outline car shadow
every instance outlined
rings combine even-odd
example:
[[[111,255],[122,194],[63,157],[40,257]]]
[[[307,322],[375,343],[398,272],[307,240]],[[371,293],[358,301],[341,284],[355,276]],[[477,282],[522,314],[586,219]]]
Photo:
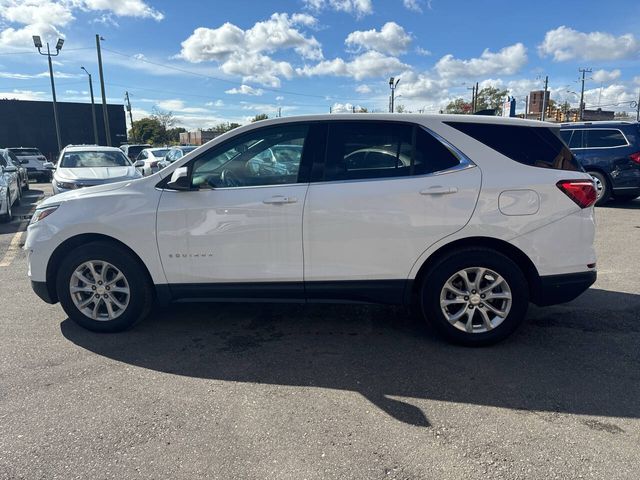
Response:
[[[117,361],[161,372],[206,379],[348,390],[358,392],[397,420],[416,426],[429,426],[428,413],[413,404],[411,399],[424,399],[522,410],[618,417],[640,417],[640,374],[637,368],[640,358],[640,295],[592,289],[572,303],[543,309],[532,307],[527,321],[519,331],[503,343],[487,348],[464,348],[445,343],[400,308],[365,306],[242,304],[177,304],[153,315],[129,332],[111,335],[88,332],[67,319],[60,325],[63,335],[78,346]]]
[[[608,208],[625,209],[640,209],[640,198],[630,201],[616,201],[615,199],[605,204],[604,207]]]

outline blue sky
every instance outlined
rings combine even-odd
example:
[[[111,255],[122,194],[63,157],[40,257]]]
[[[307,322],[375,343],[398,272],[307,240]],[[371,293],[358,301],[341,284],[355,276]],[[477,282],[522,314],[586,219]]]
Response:
[[[245,122],[257,113],[290,115],[338,111],[356,104],[377,112],[388,109],[388,77],[400,77],[397,102],[414,111],[436,112],[456,96],[470,97],[469,87],[475,82],[507,89],[519,99],[518,110],[524,110],[524,98],[530,90],[541,88],[545,74],[549,76],[552,98],[577,104],[578,78],[578,67],[593,68],[586,86],[586,105],[628,111],[640,88],[640,1],[617,0],[605,8],[600,0],[522,2],[487,0],[480,2],[443,0],[327,0],[253,1],[65,0],[0,0],[0,98],[50,99],[46,59],[37,55],[30,39],[36,33],[54,42],[58,35],[67,40],[55,66],[58,96],[61,100],[88,101],[87,77],[79,68],[83,65],[94,74],[94,90],[98,93],[95,33],[105,36],[103,56],[108,100],[120,103],[129,90],[135,119],[149,114],[154,107],[172,111],[186,128],[207,127],[223,121]]]

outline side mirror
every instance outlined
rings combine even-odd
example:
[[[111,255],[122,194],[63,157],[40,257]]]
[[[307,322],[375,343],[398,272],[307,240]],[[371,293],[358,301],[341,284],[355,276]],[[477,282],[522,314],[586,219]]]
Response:
[[[134,167],[139,168],[140,168],[144,167],[145,163],[144,160],[138,160],[134,163]]]
[[[11,164],[4,167],[4,171],[7,173],[14,173],[18,171],[17,167],[15,165]]]
[[[45,169],[53,170],[55,169],[55,165],[53,163],[49,162],[45,162],[44,161],[43,166]]]
[[[188,171],[188,167],[178,167],[172,174],[170,181],[166,185],[167,188],[174,190],[191,190],[191,186]]]

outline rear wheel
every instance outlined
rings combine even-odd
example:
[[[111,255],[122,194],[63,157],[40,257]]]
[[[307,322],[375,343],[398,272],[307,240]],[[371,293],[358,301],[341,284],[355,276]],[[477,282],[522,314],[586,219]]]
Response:
[[[152,292],[150,283],[145,272],[136,259],[127,250],[107,242],[93,242],[76,249],[63,260],[58,271],[57,282],[57,292],[62,306],[71,320],[90,330],[100,332],[116,332],[128,329],[148,314],[152,300]]]
[[[611,193],[611,187],[608,178],[603,173],[596,171],[590,171],[586,173],[588,173],[591,175],[595,183],[597,195],[595,205],[599,206],[604,204],[610,199]]]
[[[527,312],[529,300],[528,284],[520,268],[509,258],[494,250],[482,248],[471,248],[449,254],[432,267],[425,277],[421,287],[420,296],[424,318],[441,334],[450,341],[467,346],[477,346],[488,345],[501,341],[513,332],[523,320]]]

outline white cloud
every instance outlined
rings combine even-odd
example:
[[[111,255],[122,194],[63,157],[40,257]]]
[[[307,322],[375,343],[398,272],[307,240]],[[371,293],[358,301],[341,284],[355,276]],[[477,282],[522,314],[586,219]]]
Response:
[[[185,105],[183,101],[178,99],[170,99],[166,100],[163,100],[158,102],[158,107],[165,110],[180,110],[185,107]]]
[[[331,107],[331,113],[352,113],[361,111],[363,108],[362,106],[349,103],[334,103]]]
[[[205,105],[211,107],[222,107],[224,106],[224,102],[222,100],[218,99],[219,100],[208,102],[206,102]]]
[[[27,80],[39,78],[49,78],[49,72],[47,71],[35,74],[28,74],[0,71],[0,78],[3,78],[19,80]],[[58,79],[77,78],[81,77],[81,74],[74,74],[56,71],[54,69],[54,78]]]
[[[308,76],[321,75],[329,75],[351,77],[357,80],[372,77],[378,77],[401,70],[405,70],[408,66],[395,57],[387,56],[379,52],[373,51],[369,51],[356,57],[351,61],[346,61],[341,58],[323,61],[313,66],[305,66],[295,70],[300,75]]]
[[[231,89],[225,91],[225,93],[233,95],[238,94],[248,95],[255,96],[261,96],[265,92],[261,89],[257,89],[247,85],[243,84],[239,87],[235,87]]]
[[[141,0],[83,0],[84,8],[91,10],[100,10],[109,11],[119,16],[137,17],[144,18],[151,18],[157,21],[163,20],[164,15],[160,12],[151,7]]]
[[[408,100],[435,101],[441,101],[448,96],[447,87],[449,83],[447,80],[433,76],[427,73],[418,73],[410,71],[405,71],[400,76],[400,81],[397,88],[397,94]]]
[[[594,81],[599,82],[605,83],[610,82],[616,80],[621,77],[621,71],[618,69],[616,69],[609,71],[601,69],[593,72],[592,77]]]
[[[620,84],[614,84],[607,87],[585,90],[585,100],[586,108],[596,108],[600,105],[605,110],[630,110],[630,102],[637,100],[637,93]]]
[[[636,76],[633,78],[633,82],[636,84],[640,85],[640,76]]]
[[[406,9],[419,13],[423,13],[423,9],[422,6],[424,2],[421,0],[403,0],[403,4]],[[431,0],[427,0],[427,8],[431,10]]]
[[[432,54],[433,53],[429,50],[418,46],[415,49],[416,54],[417,54],[421,56],[431,56]]]
[[[407,34],[403,27],[394,22],[388,22],[383,25],[380,31],[373,29],[365,31],[355,31],[350,33],[345,40],[345,44],[357,50],[373,50],[392,55],[398,55],[406,52],[408,46],[411,42],[411,36]]]
[[[526,49],[522,43],[516,43],[516,44],[506,47],[495,53],[486,48],[480,57],[464,60],[455,58],[450,54],[444,56],[436,63],[435,68],[439,75],[445,78],[460,77],[477,77],[495,74],[511,75],[516,73],[527,63],[527,58]]]
[[[35,23],[19,28],[10,27],[6,28],[0,32],[0,46],[11,48],[33,48],[32,36],[37,35],[41,37],[44,42],[55,42],[57,38],[64,38],[64,35],[53,25],[45,23]]]
[[[609,33],[601,32],[592,32],[588,33],[580,32],[565,26],[561,26],[556,29],[547,32],[543,41],[538,48],[541,57],[552,56],[554,61],[566,61],[575,59],[588,60],[613,60],[627,58],[634,58],[640,55],[640,42],[631,34],[625,34],[617,37]]]
[[[365,84],[361,84],[363,85],[358,85],[355,89],[356,92],[359,93],[363,94],[367,94],[371,93],[372,89],[367,85]]]
[[[46,100],[45,92],[39,91],[25,90],[21,90],[15,89],[10,92],[4,92],[0,91],[0,99],[30,100]]]
[[[371,0],[303,0],[307,7],[313,10],[318,11],[325,9],[331,9],[331,10],[353,14],[359,17],[373,13],[373,9]]]
[[[280,86],[280,77],[291,78],[294,73],[293,67],[287,62],[272,59],[268,54],[281,50],[292,49],[304,59],[319,60],[323,58],[321,46],[315,37],[307,35],[298,28],[316,25],[316,19],[308,14],[298,14],[274,13],[268,20],[257,23],[246,31],[228,22],[215,29],[201,27],[196,29],[181,45],[180,57],[192,63],[207,61],[217,61],[222,71],[230,75],[241,75],[244,81],[252,81],[275,87]]]

